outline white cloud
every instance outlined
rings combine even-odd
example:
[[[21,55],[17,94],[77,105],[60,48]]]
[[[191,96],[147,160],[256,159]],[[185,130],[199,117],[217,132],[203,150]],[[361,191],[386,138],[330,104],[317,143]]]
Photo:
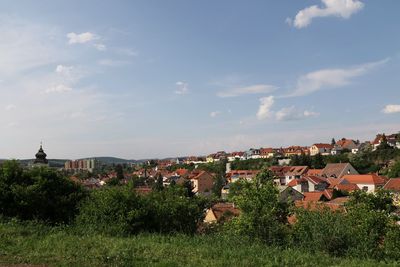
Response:
[[[99,43],[98,44],[94,44],[94,46],[97,50],[101,51],[105,51],[107,49],[106,45]]]
[[[60,75],[70,76],[73,69],[73,67],[71,66],[57,65],[55,71],[57,73],[62,74]]]
[[[217,93],[217,96],[225,98],[228,97],[235,97],[248,94],[267,94],[277,89],[277,87],[275,86],[263,84],[255,84],[257,85],[253,85],[244,87],[240,87],[227,90],[223,91]]]
[[[221,112],[219,111],[214,111],[210,113],[210,117],[214,118],[221,114]]]
[[[384,109],[381,111],[386,114],[399,113],[400,111],[400,105],[386,105]]]
[[[14,104],[10,104],[6,106],[5,105],[5,110],[8,111],[10,111],[16,109],[16,106]]]
[[[371,70],[386,63],[390,59],[386,59],[376,62],[368,63],[361,65],[353,67],[340,69],[325,69],[312,72],[300,77],[297,82],[297,85],[294,91],[287,96],[300,96],[309,94],[320,90],[341,87],[350,84],[352,79],[356,77],[361,76],[367,73]]]
[[[66,85],[62,84],[58,84],[58,85],[53,86],[45,90],[46,95],[47,94],[52,93],[63,93],[72,91],[72,88]]]
[[[178,88],[175,92],[175,94],[180,94],[178,95],[187,94],[189,90],[189,84],[187,82],[179,81],[177,82],[176,83],[176,84]]]
[[[100,38],[96,35],[90,32],[86,32],[78,34],[73,32],[67,34],[67,38],[69,39],[68,43],[71,44],[82,44],[95,40]]]
[[[269,97],[264,97],[259,99],[260,101],[260,105],[257,114],[257,118],[260,120],[265,119],[271,117],[273,113],[271,110],[272,107],[274,103],[274,97],[272,96],[267,96]]]
[[[357,0],[321,0],[324,6],[322,8],[316,5],[311,6],[306,8],[299,11],[295,17],[293,24],[296,28],[302,28],[306,27],[311,23],[314,18],[321,17],[327,17],[331,16],[340,17],[346,19],[350,18],[354,14],[363,9],[364,5],[361,1]]]
[[[294,106],[290,106],[292,107],[283,108],[277,112],[276,113],[276,119],[279,121],[284,121],[299,120],[304,119],[310,117],[314,117],[320,114],[310,111],[306,111],[308,110],[303,111],[297,110]]]

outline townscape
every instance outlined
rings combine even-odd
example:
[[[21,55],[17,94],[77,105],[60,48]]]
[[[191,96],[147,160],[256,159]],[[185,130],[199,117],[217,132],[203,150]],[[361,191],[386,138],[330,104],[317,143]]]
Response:
[[[59,266],[186,266],[202,267],[249,266],[400,266],[400,34],[400,1],[336,0],[201,0],[123,0],[109,1],[87,0],[29,0],[7,1],[0,1],[0,172],[0,266],[46,267]]]

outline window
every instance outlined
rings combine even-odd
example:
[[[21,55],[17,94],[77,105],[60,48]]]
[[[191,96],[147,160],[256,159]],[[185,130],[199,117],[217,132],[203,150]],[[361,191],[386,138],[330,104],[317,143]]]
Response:
[[[368,190],[368,186],[363,186],[362,189],[363,191],[367,192]]]

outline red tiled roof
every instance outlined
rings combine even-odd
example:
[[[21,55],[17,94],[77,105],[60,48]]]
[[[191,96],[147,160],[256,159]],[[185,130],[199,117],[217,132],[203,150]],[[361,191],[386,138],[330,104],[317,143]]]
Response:
[[[333,211],[343,211],[344,209],[342,205],[334,204],[335,203],[324,202],[310,201],[306,201],[302,200],[304,201],[295,201],[295,206],[299,208],[303,208],[305,209],[318,211],[316,210],[322,210],[326,208],[328,208]]]
[[[390,179],[384,186],[383,189],[392,191],[396,191],[400,192],[400,178],[394,178]]]
[[[240,210],[239,209],[235,207],[233,203],[217,203],[211,207],[211,209],[213,212],[217,220],[220,220],[225,214],[225,216],[229,214],[231,218],[232,217],[239,216],[240,212]]]
[[[323,195],[324,197],[324,193],[322,192],[305,192],[304,194],[303,192],[304,198],[305,196],[304,201],[320,201],[322,197]]]
[[[365,174],[363,175],[347,175],[343,176],[343,179],[347,180],[349,183],[358,184],[367,184],[382,185],[385,183],[385,179],[382,177],[375,174]]]
[[[348,184],[338,184],[334,186],[334,189],[347,192],[351,192],[356,191],[361,189],[355,184],[351,183]]]
[[[324,169],[310,169],[307,171],[307,175],[309,175],[320,176],[323,170]]]
[[[334,147],[330,144],[324,143],[317,143],[312,146],[316,146],[318,148],[327,148],[331,149]]]

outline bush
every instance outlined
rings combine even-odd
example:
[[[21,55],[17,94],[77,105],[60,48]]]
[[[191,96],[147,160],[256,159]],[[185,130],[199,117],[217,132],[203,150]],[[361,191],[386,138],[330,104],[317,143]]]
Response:
[[[388,230],[386,237],[384,241],[384,248],[385,258],[389,260],[395,260],[400,261],[400,227],[395,225]]]
[[[197,225],[203,217],[206,202],[199,198],[190,198],[185,195],[185,190],[177,186],[173,186],[165,189],[160,192],[156,191],[144,196],[137,195],[131,187],[127,186],[117,187],[106,188],[92,192],[91,196],[81,206],[79,215],[76,222],[78,227],[86,230],[106,233],[112,235],[127,235],[145,232],[174,233],[172,232],[193,233],[197,230]]]
[[[16,217],[22,220],[39,220],[54,224],[59,223],[67,223],[71,221],[77,213],[78,203],[87,195],[82,187],[74,183],[56,171],[46,168],[35,168],[28,170],[23,170],[17,161],[9,161],[4,163],[0,170],[0,214],[9,217]]]

